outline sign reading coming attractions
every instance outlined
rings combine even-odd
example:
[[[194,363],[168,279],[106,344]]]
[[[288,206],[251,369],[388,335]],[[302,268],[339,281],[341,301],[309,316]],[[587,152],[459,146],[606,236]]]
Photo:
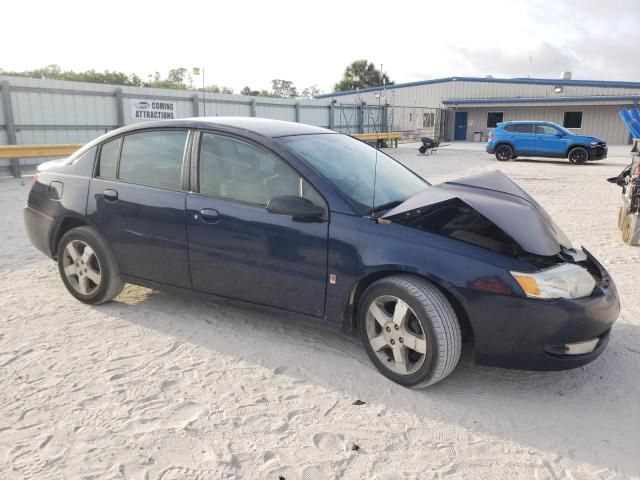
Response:
[[[163,100],[149,99],[130,99],[130,109],[132,119],[141,120],[157,120],[176,119],[176,102]]]

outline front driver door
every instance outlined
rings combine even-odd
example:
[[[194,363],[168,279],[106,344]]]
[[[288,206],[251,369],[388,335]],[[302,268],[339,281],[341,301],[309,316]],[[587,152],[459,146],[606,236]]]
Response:
[[[567,148],[567,141],[563,133],[559,130],[549,125],[536,125],[535,127],[538,140],[539,150],[540,151],[547,155],[551,155],[564,156]]]
[[[270,214],[265,207],[271,197],[282,195],[302,195],[327,209],[323,198],[283,160],[265,149],[248,141],[227,135],[202,132],[199,137],[198,154],[197,192],[187,195],[187,210],[191,276],[194,289],[225,297],[317,316],[324,315],[325,292],[327,277],[328,217],[317,221],[296,221],[291,216]]]

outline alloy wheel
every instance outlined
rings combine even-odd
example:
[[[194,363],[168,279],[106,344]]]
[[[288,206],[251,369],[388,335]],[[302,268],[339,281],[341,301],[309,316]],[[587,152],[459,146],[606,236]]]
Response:
[[[102,280],[101,266],[94,250],[86,243],[80,240],[71,240],[64,249],[63,258],[63,263],[64,273],[72,288],[82,295],[92,295],[99,287]]]
[[[576,148],[570,152],[570,156],[569,159],[571,163],[580,164],[585,163],[588,158],[588,154],[584,149],[580,148]]]
[[[503,161],[507,161],[511,159],[513,154],[511,148],[504,146],[503,147],[499,147],[496,153],[498,160]]]
[[[413,310],[404,301],[397,297],[389,295],[385,295],[377,298],[371,303],[368,309],[366,321],[366,328],[369,344],[384,366],[396,373],[404,375],[409,375],[419,370],[425,361],[427,349],[427,341],[421,324]]]

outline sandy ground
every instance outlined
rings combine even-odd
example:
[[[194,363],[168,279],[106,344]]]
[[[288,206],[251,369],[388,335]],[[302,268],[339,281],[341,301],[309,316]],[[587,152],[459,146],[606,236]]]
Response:
[[[624,306],[607,350],[594,364],[568,372],[532,373],[474,366],[468,345],[461,364],[447,380],[425,391],[410,391],[392,383],[374,371],[358,341],[291,321],[129,286],[115,302],[98,307],[85,306],[68,295],[57,275],[57,267],[30,245],[23,232],[21,214],[29,186],[12,179],[0,182],[0,478],[15,479],[218,479],[222,478],[349,479],[473,478],[536,479],[626,478],[640,475],[640,249],[623,245],[616,227],[619,189],[603,181],[621,170],[627,159],[627,148],[613,149],[611,159],[574,168],[563,161],[514,161],[502,165],[473,146],[451,145],[432,157],[418,155],[414,149],[400,148],[392,153],[428,178],[436,181],[499,168],[523,186],[552,214],[576,245],[585,244],[614,275]]]

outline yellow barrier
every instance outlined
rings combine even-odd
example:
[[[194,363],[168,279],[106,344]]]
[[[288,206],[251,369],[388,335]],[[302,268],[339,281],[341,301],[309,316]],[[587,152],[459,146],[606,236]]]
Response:
[[[354,134],[350,136],[359,139],[363,141],[374,141],[380,146],[386,139],[390,142],[395,144],[396,148],[398,144],[398,140],[402,139],[402,132],[389,132],[385,133],[372,133]]]
[[[83,144],[50,144],[48,145],[0,145],[0,159],[34,158],[51,157],[62,157],[69,156],[83,146]]]

